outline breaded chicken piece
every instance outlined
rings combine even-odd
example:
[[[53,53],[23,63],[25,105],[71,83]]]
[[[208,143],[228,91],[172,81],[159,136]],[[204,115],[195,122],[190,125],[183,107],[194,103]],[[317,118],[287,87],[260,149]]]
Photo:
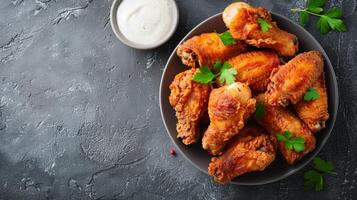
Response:
[[[288,131],[292,132],[292,137],[302,137],[305,141],[305,147],[304,151],[299,153],[292,150],[288,150],[285,146],[285,142],[281,141],[279,143],[279,149],[287,163],[291,165],[301,159],[302,157],[315,149],[316,141],[314,136],[309,129],[300,119],[290,112],[286,110],[281,107],[275,107],[270,105],[265,102],[264,94],[261,94],[256,98],[258,102],[264,103],[265,114],[262,119],[257,119],[257,122],[264,128],[272,135],[274,136],[278,133],[283,133],[284,131]]]
[[[256,47],[261,48],[259,47],[270,48],[275,50],[281,55],[290,57],[295,55],[298,51],[298,40],[296,36],[280,29],[277,25],[272,19],[269,11],[264,8],[260,7],[253,7],[246,3],[242,2],[231,3],[224,11],[223,14],[223,20],[226,25],[234,38],[239,40],[243,40],[247,43]],[[265,32],[262,31],[258,21],[259,18],[264,20],[269,23],[271,27]]]
[[[229,139],[238,134],[239,130],[243,128],[245,122],[248,118],[255,110],[255,100],[252,96],[249,87],[245,84],[239,82],[235,82],[234,84],[228,85],[215,89],[213,89],[209,97],[208,110],[210,120],[210,124],[204,134],[202,141],[203,148],[208,151],[213,155],[218,155],[222,153],[222,151]]]
[[[266,94],[267,102],[274,106],[280,105],[285,107],[290,103],[295,104],[301,100],[306,92],[312,85],[321,75],[323,71],[324,62],[321,54],[317,51],[308,51],[310,52],[301,53],[284,65],[276,69],[274,69],[270,78],[271,81],[268,85]]]
[[[210,176],[213,176],[215,181],[222,184],[227,183],[234,178],[243,174],[255,171],[262,171],[274,161],[276,155],[277,141],[275,137],[267,134],[263,129],[255,125],[248,125],[241,130],[240,134],[233,138],[226,150],[221,156],[212,158],[208,168],[208,172]]]
[[[329,118],[328,107],[328,100],[325,82],[324,74],[322,74],[318,80],[314,83],[312,87],[319,93],[319,98],[315,100],[309,101],[302,100],[295,105],[295,109],[298,114],[298,115],[307,125],[313,133],[315,133],[319,131],[324,128],[325,128],[325,123],[328,119]]]
[[[209,67],[213,65],[218,60],[222,62],[222,63],[231,57],[239,54],[246,51],[247,46],[244,42],[238,41],[233,45],[225,46],[220,39],[217,33],[205,33],[193,37],[184,42],[179,46],[177,50],[177,54],[182,61],[182,63],[190,67],[198,67],[206,65]]]
[[[183,143],[187,145],[195,143],[199,140],[200,136],[199,131],[199,122],[202,116],[207,109],[208,100],[211,89],[211,84],[203,84],[192,81],[192,78],[198,69],[191,69],[180,73],[176,75],[173,81],[169,87],[171,91],[169,98],[169,102],[176,112],[177,122],[176,128],[178,133],[177,137],[182,139]]]
[[[263,92],[266,90],[267,86],[270,81],[269,78],[272,70],[278,67],[280,63],[280,60],[277,54],[273,51],[266,50],[264,51],[255,51],[244,53],[229,59],[227,62],[233,67],[237,70],[236,81],[242,82],[248,84],[252,90],[257,91]]]

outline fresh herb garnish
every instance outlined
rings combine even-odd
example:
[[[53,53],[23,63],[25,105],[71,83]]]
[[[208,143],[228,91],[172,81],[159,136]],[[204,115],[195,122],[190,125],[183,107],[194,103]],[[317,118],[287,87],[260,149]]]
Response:
[[[263,118],[265,115],[265,104],[262,102],[257,102],[256,105],[256,109],[254,115],[255,119],[259,119],[258,120]]]
[[[305,147],[305,142],[304,138],[300,137],[292,137],[292,132],[287,130],[283,132],[285,133],[284,134],[278,133],[277,132],[276,136],[279,142],[280,141],[284,141],[286,149],[290,150],[294,150],[294,151],[299,153],[300,152],[304,151]]]
[[[334,172],[334,168],[331,162],[325,161],[318,157],[315,157],[313,161],[314,165],[314,169],[306,171],[304,174],[304,186],[305,190],[309,190],[313,189],[316,191],[321,191],[323,188],[324,179],[324,175],[329,174],[337,174]]]
[[[216,61],[213,66],[214,68],[217,72],[212,71],[211,69],[206,66],[204,66],[200,67],[200,72],[197,72],[192,79],[194,81],[201,83],[207,83],[205,84],[212,82],[215,78],[219,76],[219,81],[222,85],[224,82],[228,85],[232,84],[235,80],[235,75],[237,75],[237,73],[236,69],[232,67],[229,63],[226,62],[222,65],[221,61]]]
[[[309,20],[309,14],[305,11],[301,11],[299,14],[299,23],[303,26],[305,26]]]
[[[219,81],[222,85],[225,81],[227,85],[234,83],[235,79],[235,75],[237,75],[237,73],[236,69],[232,67],[229,63],[225,62],[221,68],[220,72],[220,76]]]
[[[206,84],[211,82],[217,75],[218,74],[214,74],[211,69],[206,66],[202,66],[199,68],[200,72],[196,72],[192,79],[192,80],[200,83],[204,83]]]
[[[237,43],[235,39],[234,39],[229,31],[226,31],[226,32],[219,34],[218,35],[220,39],[225,46],[228,46],[233,45]]]
[[[304,99],[305,101],[309,101],[316,100],[320,98],[320,96],[318,92],[314,87],[310,87],[306,93],[305,92]]]
[[[272,29],[272,25],[263,18],[259,17],[257,21],[260,27],[261,27],[261,31],[263,32],[267,32],[271,27]]]
[[[324,10],[323,9],[322,7],[325,5],[326,0],[308,0],[307,3],[307,9],[312,12],[316,13],[320,13]]]
[[[220,60],[217,60],[213,65],[214,68],[218,71],[220,71],[222,67],[222,64]]]
[[[332,163],[321,159],[322,158],[317,157],[313,160],[314,166],[314,168],[319,171],[325,173],[331,174],[335,174],[334,169],[334,167]]]
[[[308,0],[305,8],[295,8],[290,10],[294,12],[299,12],[299,21],[302,26],[304,26],[308,23],[309,19],[309,15],[313,15],[319,17],[319,19],[316,24],[317,28],[319,29],[322,34],[325,34],[332,30],[338,31],[341,32],[346,32],[347,28],[345,24],[342,19],[341,20],[343,14],[341,9],[337,7],[333,7],[329,9],[326,13],[322,14],[324,5],[325,5],[325,0]]]
[[[318,172],[314,170],[310,170],[304,173],[304,189],[307,190],[311,190],[313,187],[315,190],[316,191],[321,191],[323,188],[323,176]]]

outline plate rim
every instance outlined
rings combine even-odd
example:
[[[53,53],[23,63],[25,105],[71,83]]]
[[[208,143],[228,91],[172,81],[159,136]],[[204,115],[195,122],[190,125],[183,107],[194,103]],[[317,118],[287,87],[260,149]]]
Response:
[[[287,173],[284,174],[279,177],[268,180],[262,181],[255,183],[242,183],[234,179],[229,183],[236,185],[262,185],[271,183],[279,181],[288,177],[294,174],[302,169],[312,161],[323,148],[330,137],[335,127],[335,124],[338,113],[339,101],[339,94],[337,78],[332,64],[327,54],[324,49],[321,45],[311,33],[304,28],[300,27],[305,35],[309,35],[314,42],[322,49],[322,53],[324,57],[326,64],[330,66],[333,84],[334,89],[336,98],[334,101],[334,108],[333,112],[335,113],[332,119],[331,124],[332,128],[322,140],[319,146],[311,153],[309,158],[302,164],[295,169],[293,169]],[[179,45],[186,40],[189,35],[202,25],[208,21],[223,14],[221,12],[207,18],[190,30],[176,46],[167,60],[162,75],[160,82],[159,91],[159,102],[161,118],[165,127],[166,131],[170,138],[173,143],[183,157],[191,163],[194,167],[198,169],[205,174],[208,175],[207,170],[203,169],[186,156],[181,149],[177,143],[177,138],[175,138],[171,135],[165,120],[163,112],[162,103],[163,99],[162,94],[163,83],[166,72],[170,61],[176,54],[177,49]],[[272,15],[282,18],[298,26],[300,26],[295,22],[288,18],[280,14],[270,11]]]

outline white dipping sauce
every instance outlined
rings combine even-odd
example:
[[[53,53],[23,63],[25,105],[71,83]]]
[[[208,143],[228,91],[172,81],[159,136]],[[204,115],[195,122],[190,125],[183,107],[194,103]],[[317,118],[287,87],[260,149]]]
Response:
[[[117,14],[117,20],[119,28],[122,34],[129,40],[136,43],[147,45],[153,44],[161,40],[167,36],[172,28],[173,24],[173,2],[170,0],[123,0],[118,9]]]

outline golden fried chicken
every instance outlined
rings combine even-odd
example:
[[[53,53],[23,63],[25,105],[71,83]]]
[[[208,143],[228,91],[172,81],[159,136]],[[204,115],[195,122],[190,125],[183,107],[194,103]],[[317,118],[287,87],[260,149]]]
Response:
[[[270,81],[269,78],[271,73],[273,69],[278,67],[280,63],[279,57],[274,51],[270,51],[266,50],[267,51],[255,51],[244,53],[229,59],[227,62],[237,70],[236,81],[242,82],[248,84],[252,90],[257,91],[263,92],[266,90],[267,86]]]
[[[248,118],[255,110],[255,100],[252,96],[249,87],[245,84],[239,82],[235,82],[234,84],[228,85],[215,89],[213,89],[209,97],[208,110],[210,120],[210,124],[205,132],[202,140],[203,148],[210,152],[213,155],[220,155],[228,140],[240,132],[238,131],[243,128],[245,122]]]
[[[235,45],[225,46],[220,39],[217,33],[205,33],[200,35],[193,37],[184,42],[179,46],[177,50],[177,54],[182,61],[182,63],[188,66],[193,67],[198,67],[206,65],[211,66],[218,60],[222,62],[233,56],[237,55],[245,51],[246,51],[247,45],[241,41],[237,41]]]
[[[249,125],[244,127],[238,135],[232,139],[225,152],[221,156],[212,158],[208,168],[208,172],[210,176],[213,176],[215,181],[222,184],[226,183],[230,181],[234,178],[238,176],[249,172],[258,171],[262,171],[269,165],[273,162],[275,158],[277,145],[277,139],[273,136],[267,135],[265,131],[261,128],[255,125]]]
[[[192,78],[198,69],[192,69],[180,73],[176,75],[173,81],[169,86],[171,93],[169,97],[169,101],[172,107],[175,109],[178,122],[176,127],[178,135],[177,136],[178,138],[182,138],[183,143],[187,145],[192,144],[198,141],[200,137],[199,130],[199,122],[202,116],[207,109],[208,100],[211,89],[211,85],[207,84],[203,84],[192,81]]]
[[[304,139],[305,143],[305,147],[304,151],[299,153],[292,150],[286,149],[285,142],[281,141],[279,143],[279,148],[284,158],[288,164],[293,164],[307,154],[315,149],[316,142],[314,136],[305,124],[297,117],[295,115],[279,106],[275,107],[270,105],[265,102],[264,94],[261,94],[256,98],[258,102],[264,103],[265,115],[261,119],[257,119],[257,122],[268,131],[271,135],[275,136],[278,133],[283,133],[284,131],[288,131],[292,132],[292,137],[300,137]]]
[[[267,102],[272,105],[277,106],[277,105],[286,106],[290,103],[295,104],[301,100],[306,92],[312,85],[321,75],[323,71],[324,62],[321,54],[317,51],[308,51],[310,52],[301,53],[284,65],[276,69],[274,69],[270,78],[271,81],[268,85],[266,94]]]
[[[243,40],[247,43],[256,47],[261,48],[259,47],[270,48],[276,50],[280,55],[289,57],[293,56],[297,53],[298,49],[298,40],[296,36],[280,29],[279,28],[276,23],[272,20],[271,15],[265,8],[259,7],[253,7],[246,3],[242,2],[231,3],[224,11],[223,14],[223,20],[226,25],[234,38],[239,40]],[[258,19],[266,21],[271,27],[265,32],[263,32],[258,22]]]
[[[325,82],[324,75],[323,73],[318,80],[314,83],[312,87],[319,93],[319,98],[315,100],[309,101],[302,100],[295,105],[295,109],[298,114],[298,115],[307,125],[313,133],[315,133],[319,131],[324,128],[325,128],[325,123],[328,119],[329,118],[328,107],[328,100]]]

